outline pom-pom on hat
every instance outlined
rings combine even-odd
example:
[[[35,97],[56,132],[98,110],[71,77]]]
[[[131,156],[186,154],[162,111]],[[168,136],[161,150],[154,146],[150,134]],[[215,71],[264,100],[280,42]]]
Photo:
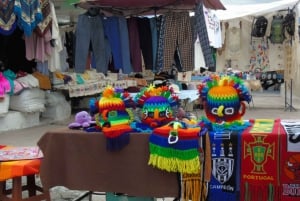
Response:
[[[99,101],[99,110],[100,112],[106,110],[125,110],[125,105],[121,97],[121,93],[117,93],[119,92],[114,90],[116,89],[112,88],[114,87],[109,86],[103,91],[101,99]]]
[[[245,112],[246,108],[244,101],[249,103],[251,99],[250,93],[243,83],[243,80],[235,76],[227,76],[221,77],[214,75],[207,79],[204,83],[199,86],[199,90],[200,98],[204,104],[204,107],[207,118],[212,122],[220,123],[223,122],[232,122],[241,119]]]

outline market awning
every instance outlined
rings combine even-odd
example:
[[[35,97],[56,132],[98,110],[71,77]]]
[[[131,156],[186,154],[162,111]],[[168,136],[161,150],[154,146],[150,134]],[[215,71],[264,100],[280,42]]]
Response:
[[[205,6],[212,9],[217,10],[225,10],[224,5],[218,0],[82,0],[78,1],[79,0],[72,2],[74,5],[86,9],[90,7],[99,7],[103,10],[108,11],[112,13],[123,14],[123,15],[130,14],[134,14],[143,13],[143,14],[151,12],[163,12],[170,9],[177,10],[194,10],[195,4],[202,1]],[[69,0],[72,1],[74,0]]]

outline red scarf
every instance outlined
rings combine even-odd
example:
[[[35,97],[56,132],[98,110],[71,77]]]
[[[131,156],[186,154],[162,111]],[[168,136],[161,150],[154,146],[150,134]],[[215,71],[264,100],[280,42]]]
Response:
[[[281,184],[280,200],[289,201],[296,201],[300,200],[300,141],[295,134],[299,132],[300,122],[287,122],[281,121],[282,124],[285,131],[281,139],[281,148],[280,152],[281,156],[281,174],[280,178]]]
[[[242,134],[242,144],[241,167],[241,200],[246,201],[258,201],[262,200],[275,201],[279,201],[279,146],[281,129],[280,120],[262,119],[253,120],[252,126],[245,130]]]

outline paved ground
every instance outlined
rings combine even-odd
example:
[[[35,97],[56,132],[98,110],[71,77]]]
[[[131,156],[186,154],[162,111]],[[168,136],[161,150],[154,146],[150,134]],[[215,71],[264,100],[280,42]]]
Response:
[[[253,94],[253,104],[248,105],[248,106],[244,119],[263,119],[268,118],[274,119],[278,118],[283,119],[300,119],[300,99],[294,98],[292,102],[292,107],[285,103],[290,103],[290,100],[286,100],[278,94]],[[36,127],[19,130],[0,132],[0,144],[7,144],[17,146],[28,146],[35,145],[41,136],[48,130],[60,127],[66,127],[69,122],[73,121],[73,117],[63,122],[54,122],[56,123],[45,121],[41,125]],[[63,187],[57,187],[52,189],[51,190],[51,197],[53,201],[58,201],[73,200],[85,192],[79,191],[75,191],[67,189]],[[104,196],[93,196],[93,201],[103,201],[105,200]],[[197,116],[201,116],[204,115],[203,110],[196,110]],[[171,201],[171,198],[167,198],[166,201]],[[83,200],[88,200],[87,198]]]

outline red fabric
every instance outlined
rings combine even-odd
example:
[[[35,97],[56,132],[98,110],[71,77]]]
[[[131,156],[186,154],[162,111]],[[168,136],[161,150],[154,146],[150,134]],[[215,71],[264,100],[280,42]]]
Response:
[[[286,133],[284,132],[285,133],[282,137],[281,142],[281,148],[280,152],[281,156],[281,161],[280,168],[281,166],[281,171],[280,182],[281,180],[280,189],[281,187],[280,197],[282,201],[299,201],[300,199],[300,152],[294,152],[288,151],[288,137]]]
[[[198,139],[199,135],[201,129],[198,127],[194,127],[196,128],[190,128],[186,129],[182,128],[178,128],[178,139],[180,140],[197,139]],[[160,126],[162,127],[155,128],[153,132],[160,136],[167,137],[170,135],[170,130],[171,132],[172,127],[168,125],[164,125],[166,126]]]
[[[30,175],[39,173],[41,161],[40,159],[35,159],[33,160],[22,160],[14,161],[0,162],[0,181],[4,181],[8,179],[10,179],[16,177]],[[0,148],[3,148],[7,146],[1,146],[0,144]]]
[[[125,125],[120,125],[109,127],[103,127],[102,130],[103,134],[108,138],[113,138],[118,137],[123,134],[126,133],[131,132],[132,130],[132,129],[129,125],[125,124],[127,125],[123,124]]]
[[[253,122],[252,126],[245,130],[242,134],[242,144],[241,167],[241,200],[246,201],[253,201],[266,200],[275,201],[279,200],[279,149],[280,135],[283,131],[279,120],[263,119],[258,119]]]

